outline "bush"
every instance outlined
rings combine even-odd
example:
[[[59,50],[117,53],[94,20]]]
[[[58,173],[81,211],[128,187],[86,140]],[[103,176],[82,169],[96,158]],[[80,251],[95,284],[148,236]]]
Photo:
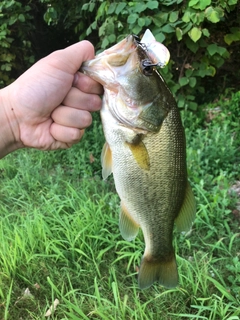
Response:
[[[177,98],[179,107],[185,107],[196,110],[198,104],[205,102],[209,95],[221,91],[230,86],[235,88],[239,88],[239,72],[235,66],[240,64],[239,51],[240,34],[239,21],[239,14],[240,2],[236,0],[223,1],[199,0],[184,1],[180,0],[144,1],[102,1],[93,0],[89,1],[41,0],[36,8],[34,0],[24,3],[12,0],[2,2],[0,6],[4,22],[0,28],[1,44],[5,52],[0,59],[5,61],[1,69],[2,84],[7,84],[10,80],[9,75],[12,68],[22,70],[19,61],[18,49],[22,54],[21,62],[27,67],[29,62],[33,62],[33,56],[41,57],[40,50],[45,54],[60,47],[64,47],[73,42],[86,38],[93,42],[97,50],[102,50],[114,44],[127,35],[132,33],[141,35],[147,27],[152,31],[158,41],[162,42],[169,48],[171,55],[171,60],[169,64],[162,72],[171,90]],[[41,33],[42,41],[33,49],[31,44],[36,42],[33,32],[38,32],[39,28],[45,31]],[[61,34],[61,46],[59,42],[59,34]],[[47,40],[51,34],[51,41]]]
[[[12,1],[1,1],[0,4],[0,60],[1,64],[0,71],[0,87],[8,84],[19,76],[19,72],[24,71],[22,66],[29,67],[34,61],[34,57],[32,54],[31,42],[27,39],[27,35],[30,30],[33,32],[35,27],[32,20],[33,16],[29,13],[31,9],[29,5],[24,5],[18,1],[10,0]]]
[[[151,29],[157,40],[164,43],[169,49],[171,53],[171,61],[168,66],[163,71],[166,81],[177,98],[179,107],[186,107],[195,110],[199,101],[203,102],[202,96],[210,89],[206,87],[206,77],[218,77],[222,74],[220,72],[229,62],[231,67],[235,67],[231,64],[235,59],[238,51],[234,46],[240,39],[240,29],[237,20],[237,9],[239,6],[238,0],[221,1],[201,0],[180,1],[182,0],[165,0],[161,1],[130,1],[114,2],[102,1],[101,5],[97,6],[97,2],[91,1],[85,4],[82,9],[86,11],[93,11],[94,6],[98,7],[95,12],[95,18],[86,31],[86,36],[90,35],[93,31],[98,30],[99,40],[98,47],[104,49],[131,33],[140,34],[147,28]]]

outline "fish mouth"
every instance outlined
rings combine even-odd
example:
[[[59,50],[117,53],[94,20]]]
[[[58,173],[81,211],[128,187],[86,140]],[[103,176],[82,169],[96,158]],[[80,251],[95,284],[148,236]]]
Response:
[[[170,54],[167,48],[161,43],[157,42],[151,31],[147,29],[141,39],[134,35],[129,35],[121,41],[110,48],[105,50],[97,55],[94,59],[84,62],[79,70],[88,75],[95,80],[99,82],[106,88],[108,88],[114,91],[117,83],[115,79],[119,76],[124,76],[128,71],[137,67],[137,60],[140,61],[143,67],[165,67],[170,59]],[[138,54],[132,54],[138,50]]]
[[[110,48],[105,50],[97,55],[94,59],[86,61],[81,65],[80,71],[89,76],[100,83],[106,88],[111,87],[112,90],[117,83],[116,78],[119,74],[124,72],[123,68],[128,60],[129,56],[136,50],[137,46],[135,41],[134,36],[130,35]]]

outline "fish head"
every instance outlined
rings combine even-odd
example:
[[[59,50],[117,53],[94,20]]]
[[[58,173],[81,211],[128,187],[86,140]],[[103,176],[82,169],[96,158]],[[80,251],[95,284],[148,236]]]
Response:
[[[102,84],[104,88],[108,93],[104,99],[107,99],[106,104],[109,110],[118,121],[122,125],[133,128],[147,131],[156,132],[160,129],[162,123],[168,112],[170,107],[166,100],[169,93],[162,78],[156,69],[157,66],[164,67],[169,60],[170,56],[168,49],[162,44],[156,41],[150,30],[147,30],[141,40],[136,35],[130,35],[115,45],[99,54],[92,60],[84,62],[81,68],[83,72]]]

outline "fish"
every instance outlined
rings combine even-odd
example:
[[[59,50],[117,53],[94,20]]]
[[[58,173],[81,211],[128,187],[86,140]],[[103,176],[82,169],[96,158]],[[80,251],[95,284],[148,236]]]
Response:
[[[156,282],[167,288],[175,288],[179,283],[179,279],[175,251],[173,247],[173,233],[174,223],[180,232],[186,231],[190,229],[194,220],[196,211],[196,203],[187,175],[185,134],[181,119],[180,113],[175,100],[160,73],[159,69],[167,64],[170,58],[169,50],[162,44],[157,42],[150,30],[147,30],[141,39],[135,35],[129,35],[118,43],[100,53],[93,59],[83,63],[81,71],[102,84],[104,88],[103,103],[100,113],[106,142],[103,147],[101,157],[103,180],[113,173],[116,190],[120,198],[119,226],[122,237],[128,241],[134,240],[141,227],[143,233],[145,248],[138,272],[138,284],[140,289],[146,289]]]

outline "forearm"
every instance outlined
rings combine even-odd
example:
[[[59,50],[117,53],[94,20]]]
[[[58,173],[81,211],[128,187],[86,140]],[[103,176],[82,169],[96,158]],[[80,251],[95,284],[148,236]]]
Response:
[[[8,87],[1,90],[0,91],[0,159],[2,158],[9,153],[22,147],[22,145],[20,141],[18,141],[18,124],[16,118],[14,114],[14,106],[11,106],[10,98],[9,93],[10,95],[10,90],[8,90]]]

